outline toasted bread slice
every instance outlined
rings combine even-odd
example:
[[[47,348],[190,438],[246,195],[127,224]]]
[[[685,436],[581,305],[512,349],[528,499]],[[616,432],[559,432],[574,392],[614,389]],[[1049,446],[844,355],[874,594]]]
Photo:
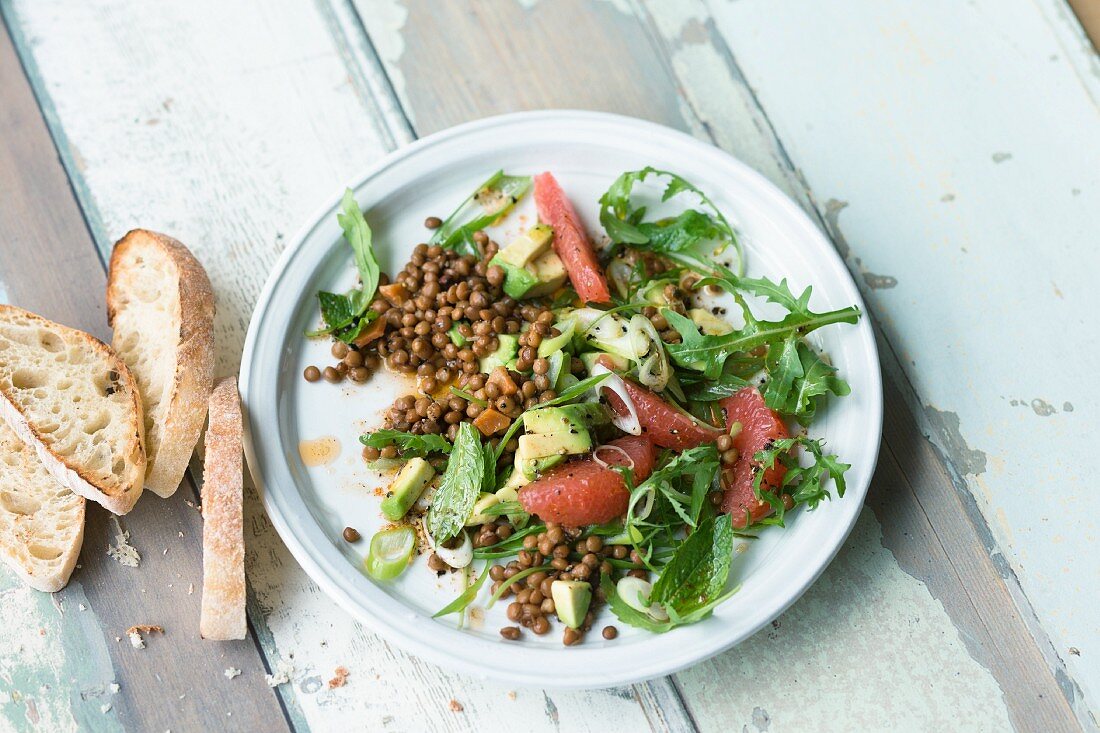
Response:
[[[113,349],[127,363],[138,383],[145,414],[145,445],[148,463],[144,487],[165,498],[176,492],[199,437],[204,423],[214,370],[214,295],[205,270],[186,247],[171,237],[144,230],[133,230],[116,244],[111,259],[107,295],[108,319],[113,328]]]
[[[0,416],[25,444],[31,445],[49,472],[64,486],[118,514],[128,513],[141,495],[146,465],[143,443],[143,416],[136,383],[127,367],[106,345],[85,333],[52,322],[13,306],[0,306]]]
[[[30,586],[43,592],[55,592],[66,585],[79,556],[84,532],[85,499],[66,488],[49,473],[31,446],[24,443],[4,422],[0,420],[0,556]]]
[[[203,589],[201,606],[200,633],[204,639],[220,640],[243,639],[246,635],[243,517],[242,419],[236,380],[231,377],[219,380],[210,397],[208,426],[204,446],[204,474],[201,492],[203,521]]]

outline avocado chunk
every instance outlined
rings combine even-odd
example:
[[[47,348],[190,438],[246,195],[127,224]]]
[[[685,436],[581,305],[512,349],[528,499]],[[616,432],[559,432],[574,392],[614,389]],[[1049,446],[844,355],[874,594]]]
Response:
[[[524,429],[529,433],[554,433],[573,429],[578,432],[587,431],[589,426],[607,424],[610,420],[610,412],[604,405],[597,403],[579,403],[566,406],[537,408],[529,411],[524,415]]]
[[[551,585],[551,596],[554,603],[556,612],[562,623],[571,628],[576,629],[582,625],[590,605],[592,595],[591,586],[588,582],[576,580],[554,580]]]
[[[501,366],[507,368],[514,364],[519,348],[519,336],[514,334],[501,334],[497,336],[499,344],[497,350],[491,354],[479,360],[480,371],[487,374],[492,372],[496,367]]]
[[[499,264],[507,264],[517,268],[523,268],[548,250],[553,236],[553,231],[551,227],[543,224],[539,224],[530,228],[527,232],[511,241],[494,259]]]
[[[526,267],[518,267],[509,263],[502,261],[499,255],[490,260],[490,264],[500,266],[505,272],[504,290],[507,295],[515,299],[523,298],[539,283],[536,274],[530,270],[530,264]]]
[[[528,433],[520,437],[517,453],[524,461],[552,456],[560,456],[585,453],[592,449],[592,441],[587,429],[573,427],[553,433]]]
[[[592,447],[592,441],[587,429],[570,425],[566,427],[558,420],[559,432],[545,433],[529,432],[519,438],[519,446],[516,454],[519,467],[525,479],[532,480],[541,473],[563,461],[566,455],[587,453]]]
[[[455,322],[448,331],[448,335],[453,344],[457,347],[461,348],[468,343],[468,339],[462,335],[459,329],[459,323]]]
[[[533,273],[536,279],[537,283],[527,291],[526,297],[543,297],[553,293],[563,286],[567,279],[567,275],[564,264],[555,252],[548,251],[526,266],[529,273],[533,267]]]
[[[708,310],[703,308],[695,308],[688,311],[688,315],[697,327],[706,335],[723,335],[731,332],[733,329],[731,325]]]
[[[406,463],[390,486],[386,497],[381,504],[382,513],[389,521],[398,521],[402,519],[412,505],[420,496],[435,474],[434,468],[423,458],[415,456]]]
[[[613,370],[624,371],[629,368],[630,364],[629,360],[621,356],[605,352],[594,352],[590,351],[579,355],[585,366],[587,373],[591,374],[594,366],[598,358],[602,356],[608,358],[611,362]]]

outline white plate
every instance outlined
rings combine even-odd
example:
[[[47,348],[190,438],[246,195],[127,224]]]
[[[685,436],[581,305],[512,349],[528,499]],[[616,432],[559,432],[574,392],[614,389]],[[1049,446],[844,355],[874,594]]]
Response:
[[[851,467],[846,497],[791,516],[786,530],[772,529],[735,557],[732,576],[743,588],[707,620],[658,636],[619,625],[620,638],[606,642],[596,627],[580,647],[562,647],[560,626],[541,639],[526,631],[521,643],[504,642],[497,632],[506,622],[503,603],[481,613],[489,589],[483,588],[473,620],[458,630],[455,615],[436,621],[430,616],[459,593],[458,578],[428,572],[423,556],[393,584],[376,584],[360,570],[367,541],[350,546],[340,538],[343,526],[356,526],[367,539],[382,523],[377,492],[384,480],[366,469],[359,455],[358,434],[381,423],[381,412],[398,394],[412,391],[412,382],[380,372],[364,385],[306,383],[301,376],[306,365],[331,365],[327,342],[303,339],[303,332],[317,323],[316,290],[342,291],[354,284],[354,265],[334,215],[341,193],[336,191],[330,204],[291,241],[263,289],[248,331],[241,370],[241,390],[246,412],[246,454],[267,512],[282,539],[306,572],[338,603],[387,640],[427,659],[469,674],[540,687],[607,687],[669,674],[735,645],[774,619],[808,588],[839,549],[859,515],[877,457],[882,415],[880,373],[872,331],[865,317],[858,326],[838,325],[819,331],[822,344],[853,388],[850,397],[832,401],[813,430]],[[428,237],[422,223],[427,215],[445,216],[495,169],[528,174],[552,170],[590,228],[598,229],[597,199],[619,173],[649,165],[678,172],[706,192],[744,235],[749,274],[788,277],[796,290],[812,283],[815,311],[864,304],[842,260],[804,213],[771,183],[730,156],[691,137],[651,123],[613,115],[570,111],[525,113],[485,119],[434,134],[386,157],[352,185],[368,219],[383,268],[390,272],[404,265],[414,245]],[[299,458],[299,440],[336,435],[343,449],[335,464],[308,469]],[[531,223],[529,195],[524,209],[508,218],[502,236]]]

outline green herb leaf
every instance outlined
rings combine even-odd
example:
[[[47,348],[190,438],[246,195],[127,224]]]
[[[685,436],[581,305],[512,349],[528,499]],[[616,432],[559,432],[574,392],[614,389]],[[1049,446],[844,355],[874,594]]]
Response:
[[[461,203],[434,233],[429,243],[481,257],[472,239],[473,233],[490,225],[509,211],[531,186],[532,179],[528,176],[509,176],[499,169],[473,193]]]
[[[665,566],[660,577],[654,585],[650,600],[674,611],[682,617],[694,614],[720,596],[728,578],[733,552],[733,528],[729,517],[722,515],[708,520],[702,524],[680,545],[672,559]]]
[[[782,490],[792,496],[796,506],[804,504],[811,510],[815,509],[822,500],[832,499],[828,484],[832,480],[839,497],[843,497],[846,489],[844,474],[852,466],[839,461],[838,456],[825,453],[822,441],[804,436],[775,440],[768,449],[757,452],[753,460],[766,469],[774,467],[778,461],[788,468],[783,479]],[[783,504],[775,492],[764,490],[762,485],[765,471],[756,471],[753,486],[756,498],[769,502],[775,513],[758,523],[783,525],[785,512]],[[801,447],[809,452],[814,462],[807,466],[802,465],[795,451],[795,447]]]
[[[452,450],[452,444],[443,436],[432,434],[420,435],[388,429],[382,429],[360,436],[360,442],[366,446],[380,449],[392,445],[396,446],[404,458],[422,457],[431,453],[449,454]]]
[[[675,625],[671,620],[661,622],[627,604],[617,593],[616,586],[605,573],[601,578],[601,586],[609,607],[616,617],[623,623],[655,633],[664,633],[672,629]]]
[[[473,584],[469,586],[453,601],[433,615],[432,618],[437,618],[454,613],[461,613],[475,600],[481,588],[485,583],[489,575],[489,567],[490,563],[487,562],[483,568],[478,578]]]
[[[641,170],[623,173],[600,198],[600,221],[612,241],[630,245],[636,249],[654,252],[699,272],[708,273],[714,271],[713,258],[732,244],[736,254],[737,262],[735,268],[739,273],[742,269],[742,251],[736,233],[722,214],[704,193],[687,181],[674,173],[647,167]],[[675,217],[649,222],[644,221],[646,207],[635,207],[630,199],[634,185],[644,181],[651,175],[668,179],[662,198],[664,202],[682,194],[693,194],[710,213],[688,208]]]
[[[369,304],[375,293],[380,279],[380,268],[372,247],[372,232],[350,188],[345,191],[342,203],[343,212],[337,215],[338,222],[343,230],[345,238],[352,247],[361,282],[361,301],[364,309]]]
[[[486,463],[479,432],[470,422],[459,423],[459,430],[438,490],[434,494],[426,520],[427,530],[436,543],[445,542],[459,534],[471,512],[484,483]]]
[[[779,344],[773,344],[769,349],[767,360],[770,377],[764,392],[765,401],[769,407],[784,415],[795,417],[801,425],[809,425],[815,416],[819,398],[828,394],[844,396],[850,393],[850,387],[844,380],[836,376],[836,368],[828,364],[805,342],[792,337]]]

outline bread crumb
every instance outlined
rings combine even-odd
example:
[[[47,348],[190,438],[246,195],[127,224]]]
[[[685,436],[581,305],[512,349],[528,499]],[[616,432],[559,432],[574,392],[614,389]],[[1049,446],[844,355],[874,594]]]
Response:
[[[183,531],[178,531],[178,537],[180,538],[184,538],[184,536],[185,536]]]
[[[116,694],[120,691],[120,687],[118,683],[109,683],[109,689],[112,694]]]
[[[517,699],[517,693],[514,691],[508,691],[507,694],[508,699],[513,701]]]
[[[333,689],[345,686],[349,671],[345,666],[338,666],[334,671],[334,677],[327,682],[329,689]]]
[[[449,702],[449,708],[451,711],[456,713],[463,712],[464,708],[463,705],[456,700],[452,698]]]
[[[236,677],[241,675],[241,670],[237,668],[231,667],[224,670],[224,676],[228,679],[232,679]]]
[[[281,659],[276,662],[275,669],[275,674],[269,675],[265,675],[265,680],[270,687],[276,687],[290,682],[294,669],[293,664]]]
[[[132,646],[136,649],[145,649],[145,644],[141,634],[164,633],[163,627],[158,625],[139,624],[130,627],[126,632],[130,640]]]
[[[108,546],[107,555],[117,560],[122,566],[135,568],[139,566],[141,558],[137,550],[128,542],[130,535],[129,530],[123,530],[116,517],[112,519],[115,529],[115,546]]]
[[[105,714],[111,710],[112,706],[110,703],[108,703],[101,706],[101,713]]]

